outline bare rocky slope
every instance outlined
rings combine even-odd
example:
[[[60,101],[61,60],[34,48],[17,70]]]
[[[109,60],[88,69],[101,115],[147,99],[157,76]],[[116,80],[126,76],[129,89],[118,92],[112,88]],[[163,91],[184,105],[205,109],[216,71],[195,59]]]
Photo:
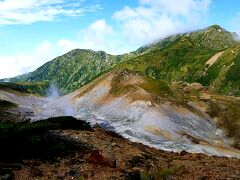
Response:
[[[83,88],[59,99],[63,102],[67,101],[71,102],[76,117],[82,118],[94,123],[99,123],[133,141],[140,142],[150,146],[165,150],[174,151],[179,151],[183,150],[191,152],[198,152],[215,155],[232,156],[239,157],[239,150],[233,148],[239,148],[239,126],[235,116],[240,102],[239,98],[231,98],[211,94],[199,84],[195,83],[191,84],[177,83],[168,84],[163,81],[157,81],[151,78],[147,78],[136,72],[124,71],[115,71],[104,75]],[[225,110],[224,117],[221,112],[214,110],[214,105]],[[227,104],[230,103],[232,110]],[[234,120],[230,119],[232,115]]]
[[[239,144],[239,122],[236,118],[240,101],[238,98],[228,97],[211,94],[199,84],[176,83],[168,84],[165,82],[146,77],[137,72],[133,72],[126,70],[121,71],[116,71],[105,74],[91,83],[76,91],[67,95],[60,97],[52,97],[46,98],[30,94],[26,92],[20,92],[12,90],[0,90],[1,99],[12,103],[16,105],[8,109],[8,113],[12,113],[19,119],[25,119],[29,118],[34,121],[51,117],[70,115],[88,121],[93,124],[97,123],[104,128],[114,131],[126,138],[138,142],[160,149],[179,152],[183,150],[195,153],[205,153],[209,155],[213,155],[233,157],[240,157]]]
[[[176,153],[163,151],[136,143],[132,142],[100,128],[94,128],[94,131],[65,130],[51,132],[63,138],[67,138],[72,140],[75,144],[77,143],[84,144],[84,148],[80,147],[72,154],[63,157],[57,156],[55,161],[43,161],[38,159],[24,160],[20,169],[16,168],[13,172],[14,179],[137,179],[145,180],[150,179],[205,179],[239,179],[240,175],[239,168],[240,160],[232,158],[214,157],[208,156],[204,154],[191,154],[186,152]],[[86,149],[86,147],[91,147],[90,149]]]
[[[138,73],[125,70],[105,74],[86,86],[66,96],[46,98],[30,94],[29,92],[5,87],[0,89],[1,106],[0,111],[2,121],[11,120],[15,122],[31,118],[32,121],[54,116],[71,115],[91,122],[95,127],[91,130],[76,130],[76,125],[70,126],[66,124],[67,129],[49,129],[39,136],[39,130],[34,130],[37,126],[32,123],[31,130],[33,134],[26,139],[33,138],[27,145],[32,144],[38,148],[50,145],[50,150],[54,152],[50,157],[46,157],[41,150],[38,155],[5,161],[2,157],[9,157],[1,153],[0,160],[0,179],[7,179],[11,178],[20,179],[150,179],[236,179],[240,177],[239,169],[240,159],[228,157],[239,157],[237,129],[234,134],[234,128],[238,122],[223,118],[230,117],[233,110],[229,109],[228,105],[239,107],[239,99],[212,94],[199,84],[174,83],[170,84],[145,77]],[[18,154],[21,148],[13,148],[10,152],[17,150],[14,154]],[[36,143],[48,143],[37,147]],[[217,106],[217,110],[213,111],[213,106]],[[36,137],[43,139],[36,142]],[[53,121],[54,127],[57,123]],[[112,133],[113,130],[119,134]],[[17,138],[22,137],[17,134]]]

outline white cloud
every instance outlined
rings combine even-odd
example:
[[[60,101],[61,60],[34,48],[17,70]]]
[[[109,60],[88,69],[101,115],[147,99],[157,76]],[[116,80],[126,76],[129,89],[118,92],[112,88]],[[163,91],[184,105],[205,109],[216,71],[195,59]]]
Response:
[[[0,78],[13,77],[20,74],[33,71],[44,63],[55,57],[60,52],[55,52],[57,51],[53,49],[53,45],[50,42],[46,41],[43,41],[38,45],[32,53],[28,54],[26,54],[18,53],[14,55],[4,56],[0,56]]]
[[[202,12],[206,12],[211,2],[210,0],[180,0],[182,1],[176,0],[170,0],[166,1],[162,0],[140,0],[140,4],[150,6],[151,8],[163,13],[171,15],[177,15],[188,16],[199,13],[202,14]]]
[[[204,22],[204,19],[207,15],[211,0],[182,0],[181,2],[178,0],[139,0],[139,4],[137,7],[133,8],[127,6],[121,10],[114,13],[113,18],[116,24],[110,24],[103,19],[100,19],[89,25],[87,28],[80,31],[78,38],[74,39],[75,40],[63,38],[57,42],[62,51],[68,51],[76,48],[80,48],[98,50],[103,50],[113,54],[118,54],[126,52],[143,45],[173,34],[189,31],[203,26]]]
[[[72,40],[70,40],[63,38],[64,39],[60,39],[57,43],[58,46],[61,50],[63,52],[72,51],[70,50],[76,49],[80,47],[80,43],[78,42],[76,42]]]
[[[106,23],[106,21],[102,19],[100,19],[91,24],[85,29],[80,31],[78,36],[77,40],[69,40],[64,38],[58,41],[58,44],[62,51],[68,51],[77,48],[82,48],[89,49],[100,50],[107,49],[107,48],[110,44],[109,45],[110,41],[107,37],[108,37],[112,36],[114,32],[113,31],[112,27]]]
[[[86,8],[82,8],[81,5],[84,0],[69,0],[71,1],[65,0],[2,0],[4,1],[0,1],[0,24],[2,25],[17,24],[29,24],[40,21],[50,21],[60,16],[68,16],[70,17],[83,15],[86,11],[94,11],[101,8],[97,5],[90,7]]]
[[[131,43],[140,44],[144,44],[149,43],[167,36],[173,34],[179,33],[195,29],[202,26],[210,5],[212,0],[181,0],[183,1],[175,0],[139,0],[139,7],[132,8],[127,6],[123,9],[114,13],[113,18],[119,22],[122,31],[130,42]]]
[[[230,23],[230,25],[231,29],[239,35],[240,35],[240,12],[238,12],[235,16]],[[240,39],[238,36],[238,41]]]
[[[106,23],[105,19],[101,19],[94,22],[87,27],[87,28],[80,31],[77,38],[74,40],[64,38],[60,39],[57,43],[61,50],[61,52],[66,52],[77,48],[84,49],[103,50],[109,53],[116,54],[120,54],[129,51],[129,47],[126,42],[122,41],[123,40],[118,40],[118,36],[121,34],[118,34],[114,31],[112,26]]]

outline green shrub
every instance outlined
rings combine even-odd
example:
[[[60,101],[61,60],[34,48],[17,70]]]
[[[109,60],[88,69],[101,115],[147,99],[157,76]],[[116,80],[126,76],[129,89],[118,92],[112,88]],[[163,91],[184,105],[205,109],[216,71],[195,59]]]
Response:
[[[5,122],[0,124],[0,159],[9,160],[13,160],[25,158],[54,158],[55,155],[60,155],[65,153],[70,152],[74,149],[74,145],[65,140],[61,139],[61,138],[51,134],[49,130],[65,129],[88,130],[92,130],[91,126],[87,122],[70,117],[62,117],[50,118],[45,120],[37,121],[32,123],[28,122],[21,122],[17,123]]]

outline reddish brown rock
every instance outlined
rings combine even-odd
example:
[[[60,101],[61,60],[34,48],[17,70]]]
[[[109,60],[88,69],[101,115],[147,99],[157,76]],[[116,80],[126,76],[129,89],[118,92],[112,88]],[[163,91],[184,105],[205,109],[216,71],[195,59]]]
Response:
[[[100,150],[95,150],[86,155],[86,160],[92,163],[104,166],[116,167],[116,160],[113,155],[110,155],[112,154],[108,152],[104,152]]]

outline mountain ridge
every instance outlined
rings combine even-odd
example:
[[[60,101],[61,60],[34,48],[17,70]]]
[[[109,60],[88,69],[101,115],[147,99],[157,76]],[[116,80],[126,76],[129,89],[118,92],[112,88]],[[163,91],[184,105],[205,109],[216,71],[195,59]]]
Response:
[[[48,62],[34,71],[14,78],[8,79],[12,82],[34,82],[43,81],[50,84],[55,84],[59,89],[62,94],[69,93],[90,82],[102,74],[116,68],[125,68],[130,70],[139,71],[148,76],[155,78],[160,78],[169,81],[184,81],[191,82],[196,81],[201,83],[206,86],[210,86],[213,91],[227,95],[240,95],[238,91],[238,83],[230,86],[228,90],[221,91],[222,85],[220,85],[215,88],[211,83],[221,74],[218,67],[218,75],[213,77],[205,76],[211,74],[208,71],[216,66],[206,67],[206,62],[218,52],[232,48],[237,47],[239,43],[234,36],[235,34],[227,31],[218,25],[213,25],[197,31],[170,36],[153,44],[141,47],[135,51],[120,55],[112,55],[102,51],[97,51],[82,49],[76,49],[71,51]],[[231,62],[236,60],[232,57]],[[208,82],[204,79],[210,79]]]
[[[71,84],[75,89],[82,85],[87,83],[91,81],[91,79],[103,71],[111,68],[121,60],[118,56],[114,56],[106,53],[102,51],[97,51],[81,49],[75,49],[46,63],[31,73],[26,74],[9,79],[12,82],[17,82],[22,81],[20,82],[28,81],[26,82],[39,81],[44,81],[49,82],[55,84],[62,93],[66,93],[67,92],[72,91],[72,87],[67,86]],[[81,78],[81,82],[76,78]],[[87,71],[91,71],[89,75]],[[95,62],[95,59],[100,60]],[[60,69],[64,69],[64,73],[62,70]],[[77,80],[73,80],[74,77]],[[95,70],[96,75],[94,73]]]

